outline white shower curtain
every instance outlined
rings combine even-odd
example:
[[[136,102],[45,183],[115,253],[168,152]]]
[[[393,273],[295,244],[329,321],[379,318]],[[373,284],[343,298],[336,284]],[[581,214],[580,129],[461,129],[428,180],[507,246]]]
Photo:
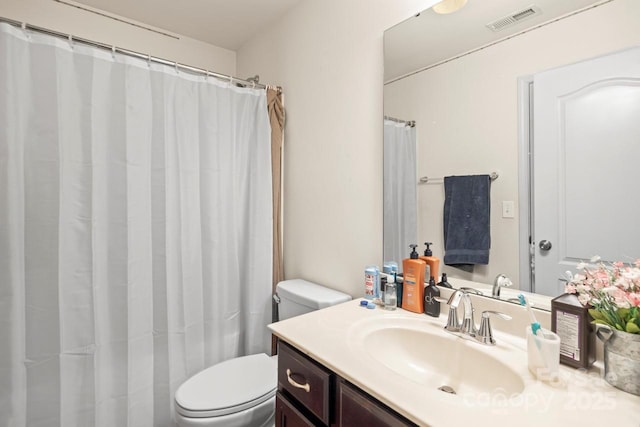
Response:
[[[409,256],[409,244],[417,244],[417,219],[416,134],[415,127],[384,119],[384,167],[383,200],[384,222],[383,251],[384,261],[397,261],[402,272],[401,260]]]
[[[271,321],[272,231],[270,132],[264,91],[240,88],[168,67],[0,24],[0,426],[124,427],[171,426],[174,390],[189,376],[214,363],[234,356],[267,351],[271,340],[265,325]]]

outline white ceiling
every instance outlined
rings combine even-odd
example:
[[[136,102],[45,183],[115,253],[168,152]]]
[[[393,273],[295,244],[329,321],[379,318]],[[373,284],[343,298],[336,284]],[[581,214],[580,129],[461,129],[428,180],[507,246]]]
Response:
[[[419,70],[506,37],[597,3],[603,3],[611,0],[468,0],[466,5],[460,11],[446,15],[439,15],[429,9],[387,30],[384,35],[385,73],[385,82],[418,70]],[[515,25],[496,32],[486,28],[487,24],[505,16],[529,7],[533,5],[539,7],[543,13],[519,22]]]
[[[76,0],[75,2],[166,30],[234,51],[240,48],[244,43],[261,30],[274,23],[302,0]]]

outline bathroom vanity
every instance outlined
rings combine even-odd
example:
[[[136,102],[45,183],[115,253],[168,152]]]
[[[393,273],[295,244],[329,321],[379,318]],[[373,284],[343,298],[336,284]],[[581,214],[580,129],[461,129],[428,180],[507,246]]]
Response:
[[[278,347],[278,390],[276,398],[276,426],[283,427],[324,425],[342,427],[360,425],[371,427],[383,426],[400,427],[416,426],[414,424],[330,370],[281,340]]]
[[[640,398],[613,388],[602,379],[598,365],[587,372],[561,366],[560,379],[552,382],[539,381],[528,370],[524,327],[527,317],[522,309],[522,319],[513,318],[522,334],[507,335],[498,321],[493,325],[496,346],[487,346],[445,332],[446,315],[434,318],[401,310],[366,309],[359,306],[359,299],[269,325],[270,329],[280,338],[276,418],[278,426],[410,426],[414,425],[442,427],[456,425],[491,426],[564,426],[568,425],[638,427]],[[498,305],[489,309],[503,309]]]

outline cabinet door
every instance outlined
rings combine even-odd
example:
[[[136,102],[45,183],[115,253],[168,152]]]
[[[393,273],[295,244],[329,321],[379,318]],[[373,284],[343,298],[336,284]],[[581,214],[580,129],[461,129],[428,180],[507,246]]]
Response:
[[[399,427],[416,426],[385,407],[381,404],[341,379],[338,384],[336,408],[337,414],[337,427]]]
[[[304,415],[297,410],[279,391],[276,396],[276,408],[275,417],[276,427],[313,427],[314,425],[304,417]]]

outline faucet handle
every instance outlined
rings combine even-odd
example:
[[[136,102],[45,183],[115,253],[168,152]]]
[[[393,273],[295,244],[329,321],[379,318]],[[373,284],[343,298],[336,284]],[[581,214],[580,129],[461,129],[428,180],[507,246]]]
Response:
[[[485,319],[489,319],[490,314],[491,315],[495,315],[503,319],[504,320],[510,320],[513,318],[509,315],[505,314],[504,313],[492,310],[486,310],[482,312],[482,318]]]
[[[505,320],[510,320],[513,318],[506,314],[496,311],[491,310],[487,310],[482,312],[480,326],[477,332],[476,339],[482,343],[488,345],[495,345],[495,340],[493,339],[491,326],[490,321],[490,316],[495,315]]]

